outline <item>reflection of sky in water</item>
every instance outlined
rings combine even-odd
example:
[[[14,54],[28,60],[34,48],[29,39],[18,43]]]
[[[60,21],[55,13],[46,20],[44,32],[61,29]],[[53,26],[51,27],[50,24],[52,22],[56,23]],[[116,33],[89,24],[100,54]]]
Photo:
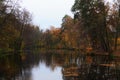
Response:
[[[53,71],[49,68],[44,65],[46,64],[42,63],[37,67],[34,67],[32,70],[32,80],[62,80],[61,68],[55,68],[55,70]]]

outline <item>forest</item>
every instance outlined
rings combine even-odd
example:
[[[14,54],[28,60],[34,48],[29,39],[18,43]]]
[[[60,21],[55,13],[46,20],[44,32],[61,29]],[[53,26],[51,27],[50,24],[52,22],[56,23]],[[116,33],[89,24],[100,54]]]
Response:
[[[56,68],[60,71],[61,79],[64,80],[120,80],[120,24],[120,7],[118,2],[114,0],[115,1],[111,4],[105,0],[74,0],[74,4],[71,7],[71,11],[74,15],[74,17],[69,16],[67,14],[63,16],[61,25],[58,29],[54,26],[50,26],[50,29],[42,30],[40,26],[33,24],[32,20],[33,20],[31,13],[28,10],[21,7],[19,0],[15,1],[16,0],[0,0],[0,80],[47,80],[39,78],[44,73],[48,78],[52,76],[47,75],[47,71],[51,70],[49,74],[53,74],[52,71],[57,71]],[[37,78],[32,75],[40,74]],[[45,70],[41,74],[41,70]],[[60,80],[59,78],[54,80]],[[56,74],[58,75],[58,71]],[[50,79],[53,80],[55,79]]]
[[[61,27],[59,28],[55,28],[54,26],[50,26],[51,28],[44,31],[39,27],[41,26],[37,26],[32,23],[32,15],[26,9],[22,9],[19,5],[19,2],[15,2],[14,0],[0,0],[0,48],[0,52],[2,55],[2,52],[17,51],[27,50],[34,49],[42,49],[40,48],[49,49],[62,49],[75,50],[88,51],[93,51],[106,52],[110,54],[117,50],[119,50],[119,23],[120,23],[119,18],[119,7],[117,2],[115,2],[112,6],[108,3],[103,0],[75,0],[75,2],[71,9],[74,15],[74,18],[68,15],[65,15],[62,20]]]

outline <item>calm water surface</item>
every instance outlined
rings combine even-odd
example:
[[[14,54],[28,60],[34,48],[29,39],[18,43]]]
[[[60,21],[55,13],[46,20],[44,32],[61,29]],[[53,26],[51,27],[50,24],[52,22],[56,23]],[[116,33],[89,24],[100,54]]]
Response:
[[[32,71],[31,79],[34,80],[62,80],[62,76],[61,69],[60,67],[55,68],[54,71],[47,67],[44,63],[40,63],[39,66],[35,67],[32,68],[31,73]]]
[[[38,52],[31,51],[27,51],[23,53],[6,53],[0,57],[0,80],[120,80],[120,59],[115,57],[114,59],[110,59],[109,57],[105,55],[91,54],[82,53],[78,51],[64,51],[61,50],[57,51],[36,51]]]

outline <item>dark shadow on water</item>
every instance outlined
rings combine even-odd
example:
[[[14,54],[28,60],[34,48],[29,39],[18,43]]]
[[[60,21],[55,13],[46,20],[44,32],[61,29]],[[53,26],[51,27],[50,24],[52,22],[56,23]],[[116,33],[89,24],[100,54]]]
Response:
[[[111,60],[109,60],[108,56],[104,55],[88,55],[84,53],[82,53],[78,51],[58,50],[56,51],[48,50],[50,51],[27,51],[20,53],[7,53],[11,55],[5,55],[7,56],[0,57],[0,80],[32,80],[31,75],[32,77],[31,69],[36,66],[40,65],[40,63],[44,63],[47,67],[53,71],[54,71],[56,67],[60,67],[62,68],[61,73],[62,71],[62,76],[63,80],[120,80],[120,61],[116,60],[117,59]],[[46,76],[48,76],[47,74]]]

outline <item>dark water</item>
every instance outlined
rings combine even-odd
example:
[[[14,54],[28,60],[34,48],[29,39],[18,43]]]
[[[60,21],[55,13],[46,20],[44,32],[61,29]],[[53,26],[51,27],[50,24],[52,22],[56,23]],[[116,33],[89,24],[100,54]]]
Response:
[[[109,59],[109,57],[105,55],[91,54],[82,53],[78,51],[66,51],[59,50],[55,51],[36,51],[38,52],[32,51],[26,51],[23,53],[6,53],[0,57],[0,80],[120,80],[120,59],[115,57],[113,59]]]

